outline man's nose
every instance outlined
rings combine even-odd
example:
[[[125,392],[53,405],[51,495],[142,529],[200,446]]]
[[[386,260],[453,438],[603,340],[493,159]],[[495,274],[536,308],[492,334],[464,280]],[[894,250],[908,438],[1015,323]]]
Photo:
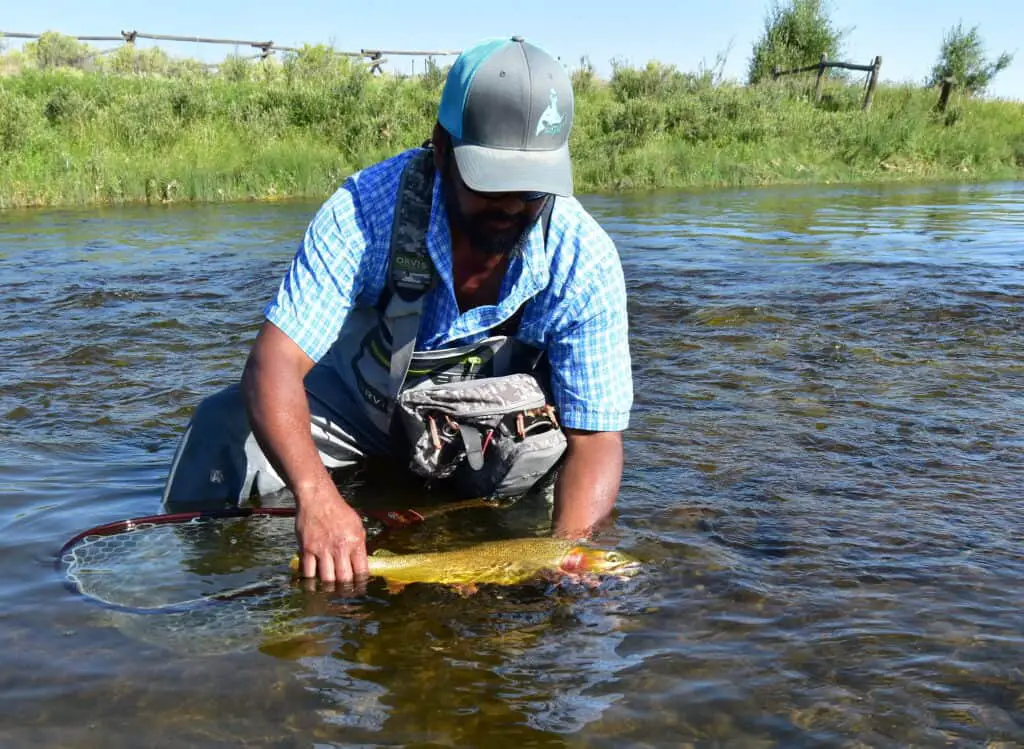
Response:
[[[527,207],[527,202],[518,193],[505,193],[494,199],[495,205],[510,216],[520,214]]]

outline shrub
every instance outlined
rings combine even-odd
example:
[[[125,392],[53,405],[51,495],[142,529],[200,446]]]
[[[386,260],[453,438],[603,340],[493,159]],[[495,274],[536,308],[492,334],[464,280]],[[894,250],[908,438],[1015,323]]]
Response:
[[[11,153],[24,149],[30,141],[32,132],[38,115],[33,106],[33,102],[24,96],[4,89],[0,86],[0,151]]]
[[[771,79],[772,71],[775,66],[786,68],[804,67],[818,62],[823,53],[831,60],[838,59],[841,52],[841,42],[846,33],[835,28],[821,0],[788,0],[787,5],[780,5],[778,0],[774,0],[764,20],[764,33],[753,45],[753,53],[748,72],[748,81],[752,84]]]
[[[26,51],[35,58],[36,64],[40,69],[52,69],[64,67],[81,68],[83,64],[89,55],[89,48],[72,37],[53,32],[44,32],[38,40],[26,44]]]
[[[236,83],[249,81],[254,79],[255,66],[248,60],[237,55],[229,55],[224,60],[219,67],[219,75],[225,80]]]
[[[52,93],[43,110],[44,116],[54,126],[82,124],[90,118],[93,112],[92,102],[86,99],[78,88],[72,88],[63,84]]]
[[[644,68],[629,67],[618,61],[614,61],[612,77],[609,86],[616,99],[623,102],[632,99],[656,96],[672,97],[698,88],[695,77],[680,72],[673,66],[654,61],[648,62]]]
[[[996,75],[1012,63],[1013,55],[1003,52],[995,61],[985,57],[983,42],[976,26],[965,32],[961,23],[947,32],[940,48],[939,58],[932,70],[927,85],[937,85],[947,77],[951,77],[970,95],[984,92]]]

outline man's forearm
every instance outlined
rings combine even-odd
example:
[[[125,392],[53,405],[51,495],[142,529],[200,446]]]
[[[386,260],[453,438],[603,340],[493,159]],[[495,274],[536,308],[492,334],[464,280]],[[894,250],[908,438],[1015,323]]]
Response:
[[[623,452],[621,434],[616,432],[604,432],[584,433],[567,430],[568,446],[555,488],[554,509],[554,531],[556,535],[571,538],[581,538],[591,535],[595,527],[610,516],[620,487],[623,464]]]
[[[330,477],[311,438],[309,408],[303,384],[303,379],[306,368],[285,357],[275,356],[272,351],[261,349],[259,345],[247,362],[242,379],[242,386],[251,427],[255,437],[269,460],[299,501],[308,496],[317,495],[316,488]],[[284,335],[275,330],[277,336]]]

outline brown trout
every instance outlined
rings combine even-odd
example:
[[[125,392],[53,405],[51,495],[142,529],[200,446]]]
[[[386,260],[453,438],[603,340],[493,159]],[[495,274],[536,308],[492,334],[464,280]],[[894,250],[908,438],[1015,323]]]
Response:
[[[410,583],[436,583],[454,586],[471,592],[477,584],[515,585],[535,579],[565,576],[582,580],[599,576],[628,577],[639,571],[639,561],[622,552],[595,548],[574,541],[548,537],[530,537],[480,543],[469,547],[448,551],[400,554],[379,550],[368,556],[369,575],[385,578],[390,590],[398,590]],[[298,571],[299,561],[296,555],[291,562],[292,571]]]

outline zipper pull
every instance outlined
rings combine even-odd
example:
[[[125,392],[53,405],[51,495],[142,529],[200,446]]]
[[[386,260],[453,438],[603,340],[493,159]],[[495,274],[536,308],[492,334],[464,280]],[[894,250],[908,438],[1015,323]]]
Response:
[[[463,364],[463,379],[468,379],[477,372],[480,366],[483,362],[483,359],[478,356],[472,355],[465,358]]]

